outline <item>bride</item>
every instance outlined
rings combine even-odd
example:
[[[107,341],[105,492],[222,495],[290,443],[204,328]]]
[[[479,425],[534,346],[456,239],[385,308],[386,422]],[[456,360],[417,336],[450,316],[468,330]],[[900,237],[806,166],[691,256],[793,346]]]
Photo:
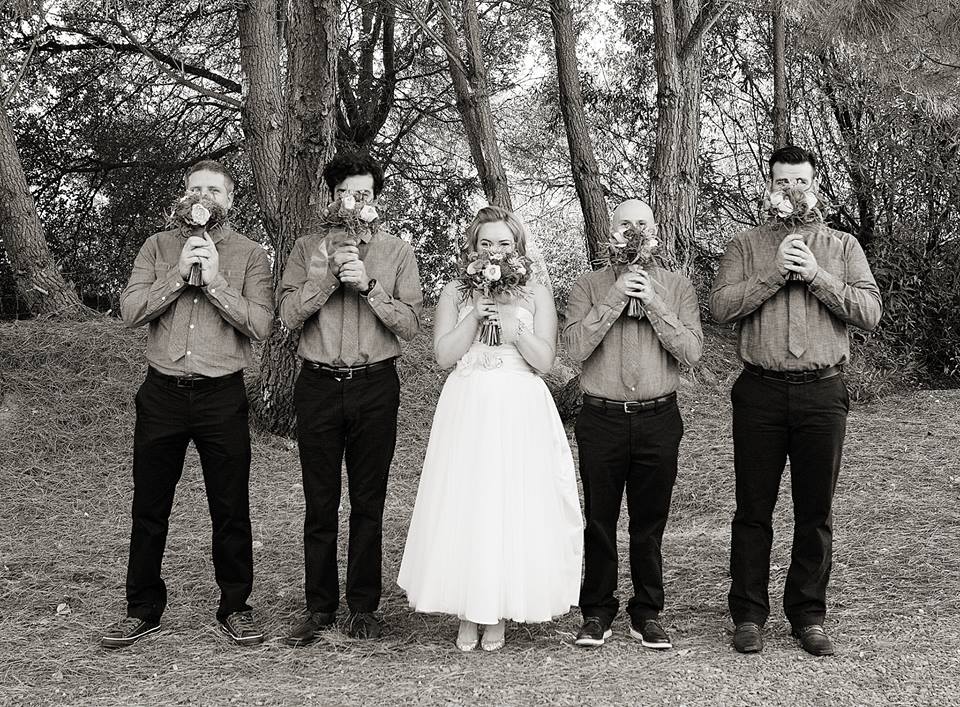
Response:
[[[578,601],[582,556],[582,520],[570,448],[552,397],[539,374],[549,372],[556,354],[557,316],[550,292],[541,284],[528,283],[519,297],[498,301],[477,296],[466,302],[455,279],[444,287],[435,314],[434,349],[441,367],[457,366],[446,380],[436,409],[398,579],[415,611],[448,613],[461,619],[456,645],[463,651],[473,650],[479,641],[479,625],[484,626],[481,648],[492,652],[504,646],[505,620],[542,623],[567,612]],[[497,207],[481,208],[466,232],[466,251],[526,254],[526,229],[513,213]],[[482,320],[498,321],[502,330],[502,346],[487,346],[478,340]]]

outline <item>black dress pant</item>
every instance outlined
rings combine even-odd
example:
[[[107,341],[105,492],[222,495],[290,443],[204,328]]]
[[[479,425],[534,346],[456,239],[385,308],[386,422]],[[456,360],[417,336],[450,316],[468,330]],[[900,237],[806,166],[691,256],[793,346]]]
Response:
[[[181,476],[188,442],[193,440],[200,458],[212,524],[212,555],[216,580],[221,593],[217,616],[221,619],[233,612],[250,609],[246,602],[252,589],[253,575],[252,541],[248,488],[251,457],[247,399],[241,373],[193,382],[194,387],[178,387],[175,381],[155,374],[151,369],[135,397],[137,415],[134,435],[132,527],[126,589],[129,616],[157,621],[166,607],[167,591],[160,573],[176,485]]]
[[[346,601],[351,612],[372,612],[378,608],[382,590],[382,524],[388,474],[395,447],[400,385],[395,368],[391,366],[350,379],[338,380],[304,365],[296,383],[295,399],[298,421],[298,440],[306,505],[304,528],[305,590],[307,609],[311,612],[335,612],[339,604],[338,545],[338,510],[340,502],[342,465],[345,456],[350,504],[349,538],[346,583]]]
[[[583,616],[595,616],[608,626],[616,616],[619,606],[615,593],[618,581],[617,525],[623,494],[626,488],[629,519],[629,553],[633,591],[626,610],[634,623],[659,616],[664,604],[661,545],[676,477],[679,445],[684,426],[675,400],[651,410],[632,413],[583,406],[575,427],[584,497],[586,523],[584,533],[585,573],[580,594],[580,606]]]
[[[763,625],[769,614],[768,588],[770,555],[773,536],[772,517],[786,460],[790,458],[794,527],[791,561],[784,590],[784,612],[793,626],[822,623],[826,612],[826,591],[832,563],[832,501],[840,467],[849,401],[842,375],[797,385],[760,377],[745,370],[732,388],[736,489],[736,510],[732,524],[730,611],[735,624],[748,621]]]

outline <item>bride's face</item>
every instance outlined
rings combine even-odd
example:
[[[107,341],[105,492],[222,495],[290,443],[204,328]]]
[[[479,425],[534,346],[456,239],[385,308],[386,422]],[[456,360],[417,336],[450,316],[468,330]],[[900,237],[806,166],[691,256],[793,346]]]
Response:
[[[514,252],[516,245],[515,238],[511,230],[505,222],[499,221],[497,222],[485,223],[480,226],[477,235],[477,248],[478,252],[491,252],[510,253]]]

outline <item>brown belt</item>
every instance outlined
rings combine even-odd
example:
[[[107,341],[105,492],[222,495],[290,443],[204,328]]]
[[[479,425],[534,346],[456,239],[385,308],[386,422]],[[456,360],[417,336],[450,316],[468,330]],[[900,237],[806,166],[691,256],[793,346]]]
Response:
[[[592,407],[629,414],[633,414],[645,411],[662,409],[676,403],[677,394],[674,392],[659,398],[641,401],[619,401],[609,400],[587,394],[582,395],[584,404]]]
[[[748,372],[759,377],[786,382],[792,384],[804,384],[832,377],[842,373],[842,366],[836,365],[818,369],[799,371],[779,371],[769,370],[744,361],[744,369]]]
[[[391,358],[365,365],[349,367],[337,367],[304,359],[303,366],[321,375],[334,378],[339,381],[346,380],[350,380],[354,378],[366,376],[395,366],[395,358]]]
[[[211,377],[195,374],[183,376],[175,376],[162,373],[152,367],[148,367],[148,377],[153,378],[170,387],[183,388],[201,388],[231,380],[235,378],[242,378],[242,371],[238,371],[224,376]]]

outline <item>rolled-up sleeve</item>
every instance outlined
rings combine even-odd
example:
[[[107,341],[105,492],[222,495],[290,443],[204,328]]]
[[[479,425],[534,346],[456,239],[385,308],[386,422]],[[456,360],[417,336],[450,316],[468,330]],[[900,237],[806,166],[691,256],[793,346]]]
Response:
[[[392,293],[388,293],[378,281],[365,297],[369,305],[379,320],[398,337],[407,341],[412,340],[421,330],[420,318],[423,300],[422,289],[417,262],[412,248],[405,243],[401,253],[395,285]]]

